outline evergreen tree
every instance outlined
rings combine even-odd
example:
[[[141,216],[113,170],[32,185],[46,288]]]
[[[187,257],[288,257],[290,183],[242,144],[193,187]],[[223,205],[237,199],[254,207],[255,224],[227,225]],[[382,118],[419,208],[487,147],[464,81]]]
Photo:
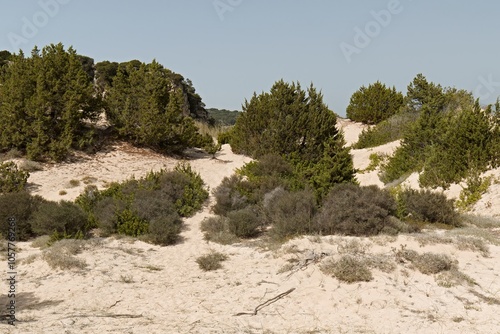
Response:
[[[316,194],[320,198],[330,189],[333,184],[354,181],[354,171],[350,154],[348,149],[344,147],[343,134],[339,132],[336,126],[336,116],[323,102],[323,96],[311,85],[307,91],[302,90],[299,83],[288,84],[281,80],[274,84],[269,93],[254,94],[250,101],[246,101],[233,129],[230,141],[233,151],[249,155],[257,159],[268,154],[275,154],[283,156],[295,166],[297,175],[304,179],[308,184],[316,189]]]
[[[35,47],[31,53],[31,57],[27,58],[21,53],[12,57],[10,64],[1,75],[0,98],[0,122],[6,125],[0,136],[0,143],[1,149],[16,148],[26,152],[30,159],[39,159],[47,157],[57,160],[63,159],[71,147],[79,148],[92,138],[84,124],[85,120],[95,120],[100,110],[100,100],[94,96],[93,86],[83,68],[79,57],[74,49],[70,48],[66,51],[61,43],[44,47],[42,51]]]
[[[127,138],[137,145],[141,145],[165,151],[179,151],[190,146],[204,146],[204,140],[198,132],[193,120],[185,112],[186,106],[183,89],[173,87],[170,77],[171,72],[155,61],[150,64],[132,62],[119,65],[117,73],[113,80],[113,84],[105,98],[108,118],[122,137]]]
[[[398,112],[403,105],[403,96],[401,92],[397,92],[394,86],[392,89],[377,81],[377,82],[366,87],[363,86],[351,96],[350,103],[346,110],[346,114],[349,119],[367,124],[376,124],[387,119]]]

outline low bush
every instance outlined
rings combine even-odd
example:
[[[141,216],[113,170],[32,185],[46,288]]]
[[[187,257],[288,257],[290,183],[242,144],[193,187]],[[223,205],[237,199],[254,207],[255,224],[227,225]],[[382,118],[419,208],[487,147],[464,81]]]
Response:
[[[422,254],[417,256],[412,262],[418,270],[424,274],[436,274],[441,272],[451,270],[453,262],[450,257],[444,254],[426,253]]]
[[[29,177],[29,172],[23,170],[19,170],[14,162],[6,162],[4,163],[0,163],[0,194],[20,191],[24,189],[26,184]]]
[[[368,148],[379,146],[402,138],[404,134],[418,118],[418,113],[404,112],[392,116],[388,119],[383,121],[375,126],[362,131],[357,143],[353,147],[357,149]]]
[[[258,214],[256,207],[249,207],[236,211],[232,211],[227,214],[227,224],[229,232],[241,238],[251,238],[255,237],[259,234],[262,223],[261,219]]]
[[[343,255],[339,260],[327,262],[320,268],[325,274],[332,275],[340,281],[348,283],[362,282],[366,282],[371,281],[373,277],[368,265],[363,260],[358,258],[351,255]]]
[[[29,160],[25,160],[20,166],[20,169],[24,171],[31,172],[39,171],[43,170],[43,166],[38,162],[33,161]]]
[[[217,270],[222,268],[222,262],[228,259],[228,256],[222,253],[218,252],[211,252],[211,253],[201,256],[200,257],[196,259],[196,261],[201,269],[204,271],[210,271]]]
[[[32,229],[30,220],[32,215],[42,203],[46,202],[41,196],[33,196],[25,191],[19,191],[0,195],[0,230],[2,235],[7,236],[9,229],[8,218],[15,218],[16,228],[16,236],[18,241],[25,241],[37,234]]]
[[[64,201],[58,202],[42,202],[33,213],[30,219],[31,226],[33,231],[36,235],[58,235],[64,237],[74,237],[80,235],[85,234],[88,222],[88,215],[78,206],[72,202]]]
[[[278,190],[272,192],[272,197],[266,199],[265,212],[268,223],[272,226],[271,235],[275,240],[284,240],[288,238],[304,234],[311,233],[322,232],[315,229],[313,219],[316,213],[316,201],[313,191],[305,190],[295,192],[291,192],[278,188]]]
[[[413,221],[420,221],[428,223],[440,223],[458,227],[461,226],[460,216],[455,210],[453,200],[448,200],[444,194],[433,192],[429,190],[423,190],[405,189],[399,193],[398,198],[399,205],[402,209],[400,213],[402,219]]]
[[[478,174],[472,175],[466,179],[466,187],[462,189],[462,190],[459,196],[459,200],[456,202],[456,206],[462,211],[468,211],[481,199],[482,195],[486,193],[488,189],[491,184],[491,177],[482,178]]]
[[[211,217],[202,221],[200,229],[204,234],[204,238],[206,241],[210,241],[218,243],[224,245],[232,244],[238,242],[240,239],[235,235],[229,231],[228,222],[228,218],[221,216],[217,216],[215,217]]]
[[[158,245],[165,246],[172,245],[178,242],[180,238],[180,233],[182,229],[182,221],[177,213],[173,212],[169,214],[161,217],[155,218],[149,222],[148,231],[146,238],[151,242]]]
[[[357,236],[368,236],[383,233],[395,234],[403,230],[406,226],[393,217],[396,211],[396,205],[395,201],[387,191],[382,190],[375,186],[361,187],[350,184],[341,184],[333,188],[324,201],[321,209],[315,220],[316,228],[326,235],[337,234]]]
[[[243,186],[244,181],[242,176],[236,175],[232,175],[232,176],[224,178],[219,186],[214,190],[213,194],[216,200],[216,202],[212,209],[215,214],[222,215],[226,215],[228,212],[242,209],[246,207],[250,204],[247,197],[243,195],[241,189]]]
[[[169,245],[178,240],[182,225],[180,218],[190,216],[200,209],[208,197],[208,193],[199,174],[193,171],[189,165],[179,163],[173,171],[161,170],[157,172],[152,171],[139,180],[131,179],[121,183],[113,183],[107,189],[100,191],[94,186],[88,186],[76,201],[89,214],[92,227],[101,227],[104,235],[116,233],[132,236],[146,235],[145,239],[157,244]]]

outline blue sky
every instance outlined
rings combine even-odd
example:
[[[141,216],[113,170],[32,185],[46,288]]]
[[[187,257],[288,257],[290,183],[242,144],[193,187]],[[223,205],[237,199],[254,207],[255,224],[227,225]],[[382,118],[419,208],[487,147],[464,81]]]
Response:
[[[0,50],[16,51],[20,48],[28,52],[36,45],[41,46],[61,42],[98,61],[107,60],[120,62],[135,59],[148,62],[155,58],[166,67],[190,79],[208,107],[240,109],[243,102],[257,92],[267,91],[276,80],[298,81],[305,87],[312,83],[323,92],[325,101],[336,114],[344,115],[351,95],[362,85],[368,85],[378,80],[405,93],[407,84],[420,72],[430,80],[440,84],[470,90],[485,103],[492,103],[500,94],[500,46],[498,42],[500,31],[500,2],[493,0],[476,1],[452,0],[188,0],[99,0],[55,0],[9,1],[3,0],[0,15]]]

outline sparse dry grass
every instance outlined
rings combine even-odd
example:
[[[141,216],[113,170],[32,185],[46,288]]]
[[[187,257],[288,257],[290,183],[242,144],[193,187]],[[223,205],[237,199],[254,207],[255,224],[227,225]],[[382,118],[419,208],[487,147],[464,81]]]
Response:
[[[457,236],[456,239],[456,245],[459,250],[466,250],[477,251],[479,252],[485,257],[489,256],[490,252],[489,251],[489,247],[484,240],[484,239],[473,236]]]
[[[31,247],[35,248],[44,249],[48,247],[50,242],[50,236],[46,235],[42,236],[40,236],[32,240],[31,245]]]
[[[32,172],[39,171],[43,170],[43,166],[39,163],[34,161],[28,160],[26,160],[22,162],[19,167],[23,170],[25,171]]]
[[[477,284],[474,279],[462,272],[458,270],[457,266],[453,266],[450,270],[442,272],[437,276],[436,280],[438,285],[444,287],[449,288],[454,286],[468,284],[466,285],[472,286]]]
[[[84,269],[87,265],[85,261],[74,256],[79,253],[83,250],[85,242],[81,240],[69,239],[64,239],[54,243],[54,244],[43,252],[43,259],[48,263],[51,268],[64,270],[67,269]]]
[[[201,269],[204,271],[211,271],[215,270],[223,268],[222,267],[222,262],[228,259],[228,256],[222,253],[214,251],[213,251],[208,254],[201,256],[196,259],[196,261]]]

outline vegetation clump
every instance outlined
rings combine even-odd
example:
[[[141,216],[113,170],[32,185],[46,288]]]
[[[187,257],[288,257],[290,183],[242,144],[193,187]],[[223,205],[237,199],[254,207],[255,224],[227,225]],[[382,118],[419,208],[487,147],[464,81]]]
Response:
[[[201,270],[206,271],[212,271],[217,270],[222,268],[222,262],[227,260],[228,256],[222,253],[214,251],[210,253],[199,257],[196,260]]]
[[[21,191],[25,188],[28,179],[30,175],[28,171],[19,170],[14,162],[7,162],[3,163],[0,163],[0,194]]]
[[[160,245],[170,245],[176,243],[179,239],[179,235],[182,229],[181,217],[188,217],[198,211],[208,197],[208,193],[200,176],[188,165],[180,164],[172,171],[161,170],[157,172],[151,172],[139,180],[131,179],[124,182],[111,184],[109,188],[102,191],[97,190],[95,186],[88,186],[82,195],[77,198],[76,202],[90,215],[93,226],[100,227],[105,234],[117,233],[132,236],[139,236],[144,235],[147,240]]]
[[[350,103],[346,110],[346,116],[353,121],[360,122],[367,124],[376,124],[387,119],[399,112],[400,108],[403,107],[403,96],[401,92],[396,91],[395,86],[391,89],[378,81],[367,87],[363,86],[351,96]]]

